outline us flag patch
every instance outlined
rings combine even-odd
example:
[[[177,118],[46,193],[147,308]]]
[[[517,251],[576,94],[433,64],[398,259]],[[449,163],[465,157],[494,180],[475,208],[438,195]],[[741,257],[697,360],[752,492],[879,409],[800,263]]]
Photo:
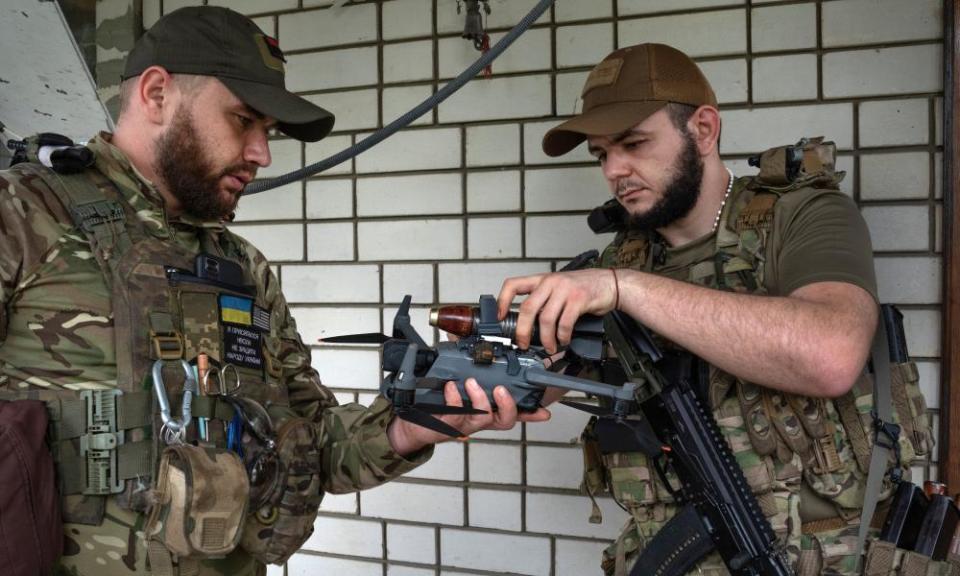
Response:
[[[264,331],[269,332],[270,330],[270,312],[258,306],[254,305],[253,310],[252,325]]]

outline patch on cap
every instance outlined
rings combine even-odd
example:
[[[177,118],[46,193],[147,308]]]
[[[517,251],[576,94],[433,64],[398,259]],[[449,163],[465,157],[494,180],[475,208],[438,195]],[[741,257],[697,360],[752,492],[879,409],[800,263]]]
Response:
[[[270,68],[284,72],[284,66],[285,58],[277,40],[273,38],[257,32],[254,37],[265,65]]]
[[[585,95],[591,90],[598,87],[613,85],[617,80],[624,61],[621,57],[603,61],[594,68],[589,75],[584,85],[581,96]]]

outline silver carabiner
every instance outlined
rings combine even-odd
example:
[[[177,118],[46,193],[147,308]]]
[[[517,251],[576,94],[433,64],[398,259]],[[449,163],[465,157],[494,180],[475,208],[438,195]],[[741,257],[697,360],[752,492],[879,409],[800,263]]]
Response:
[[[163,426],[173,434],[182,437],[192,418],[191,408],[193,395],[197,390],[197,382],[191,365],[181,358],[180,363],[184,370],[185,377],[184,384],[184,394],[180,419],[173,418],[170,411],[170,404],[163,381],[162,371],[164,360],[158,360],[153,364],[152,375],[154,390],[157,396],[160,408],[160,414]]]

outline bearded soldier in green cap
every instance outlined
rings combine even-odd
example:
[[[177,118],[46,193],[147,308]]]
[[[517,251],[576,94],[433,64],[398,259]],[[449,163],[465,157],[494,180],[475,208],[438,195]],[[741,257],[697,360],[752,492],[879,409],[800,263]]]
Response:
[[[101,133],[88,142],[86,169],[26,162],[0,173],[0,390],[3,398],[44,400],[51,419],[48,443],[56,463],[65,538],[55,573],[90,576],[133,574],[264,574],[266,562],[282,563],[309,537],[323,491],[342,493],[379,485],[425,462],[442,435],[395,418],[390,402],[380,397],[372,406],[340,405],[320,382],[266,257],[225,227],[244,188],[271,160],[267,133],[272,129],[310,143],[326,136],[334,125],[334,115],[285,89],[283,52],[249,19],[222,7],[183,8],[162,18],[139,41],[128,58],[121,88],[122,106],[115,134]],[[496,415],[481,388],[471,381],[466,388],[474,406],[488,413],[443,417],[466,434],[482,429],[508,429],[518,420],[515,404],[503,388],[495,392]],[[447,402],[462,403],[454,387],[447,385]],[[543,410],[524,419],[546,419]]]
[[[764,165],[759,176],[736,178],[719,157],[721,122],[713,89],[695,63],[682,52],[662,44],[643,44],[614,51],[590,72],[582,91],[583,112],[549,131],[542,140],[545,153],[559,157],[585,141],[607,182],[625,222],[592,269],[507,279],[498,298],[501,318],[518,294],[528,295],[520,307],[516,332],[519,345],[526,345],[536,322],[540,339],[549,351],[570,341],[574,323],[580,315],[622,311],[660,335],[664,349],[692,353],[711,365],[702,400],[708,404],[775,533],[799,574],[853,574],[857,569],[857,539],[861,518],[872,436],[870,392],[859,387],[877,322],[877,293],[869,234],[854,202],[837,188],[840,178],[819,140],[800,145],[797,172]],[[638,450],[601,453],[594,446],[594,428],[587,427],[585,487],[592,495],[607,490],[631,514],[626,529],[603,555],[606,574],[627,574],[633,562],[676,511],[675,501],[648,458]],[[715,551],[700,561],[692,573],[718,575],[729,573]],[[901,441],[903,463],[914,455]],[[889,482],[879,498],[890,495]]]

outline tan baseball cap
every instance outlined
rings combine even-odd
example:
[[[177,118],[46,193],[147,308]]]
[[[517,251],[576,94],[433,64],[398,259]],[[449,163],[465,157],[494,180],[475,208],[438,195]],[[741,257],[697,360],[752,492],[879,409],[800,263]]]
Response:
[[[583,104],[581,113],[547,132],[542,143],[543,151],[550,156],[560,156],[570,151],[586,139],[588,135],[612,135],[628,130],[671,102],[696,106],[705,105],[717,106],[716,97],[708,81],[696,64],[685,53],[664,44],[646,43],[620,49],[610,54],[591,71],[581,93]]]
[[[312,142],[321,139],[331,131],[336,119],[332,113],[285,89],[285,58],[276,39],[268,36],[247,17],[226,8],[213,6],[179,8],[161,18],[139,39],[127,58],[122,79],[137,76],[151,66],[158,65],[173,73],[203,75],[216,77],[243,102],[258,112],[277,119],[279,131],[299,140]]]

